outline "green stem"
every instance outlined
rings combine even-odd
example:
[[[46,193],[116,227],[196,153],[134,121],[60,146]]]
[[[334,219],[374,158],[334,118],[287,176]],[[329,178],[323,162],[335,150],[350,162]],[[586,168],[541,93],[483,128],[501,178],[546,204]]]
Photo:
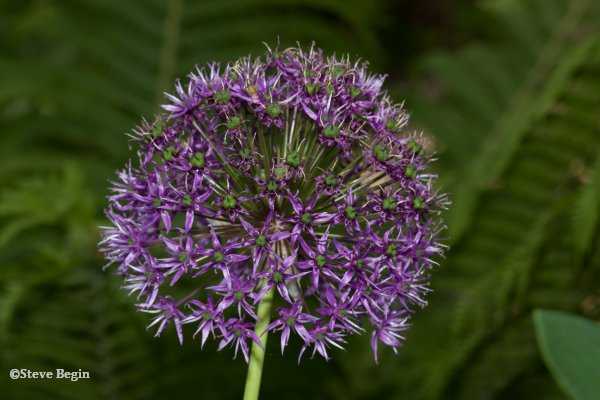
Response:
[[[255,329],[255,334],[260,338],[261,346],[254,342],[252,344],[243,400],[258,400],[265,352],[267,343],[268,334],[266,329],[270,322],[271,305],[273,296],[273,289],[271,288],[262,299],[258,307],[257,314],[258,318]]]

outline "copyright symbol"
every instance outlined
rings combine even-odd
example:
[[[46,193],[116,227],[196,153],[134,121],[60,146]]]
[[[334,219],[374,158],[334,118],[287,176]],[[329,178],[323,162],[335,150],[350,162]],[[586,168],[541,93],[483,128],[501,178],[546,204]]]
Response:
[[[19,370],[17,369],[11,369],[9,372],[9,377],[14,380],[19,378]]]

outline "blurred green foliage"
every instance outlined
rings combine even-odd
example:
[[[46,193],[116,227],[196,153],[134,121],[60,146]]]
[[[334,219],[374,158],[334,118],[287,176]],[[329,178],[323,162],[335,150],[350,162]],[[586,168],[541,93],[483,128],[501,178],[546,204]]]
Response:
[[[235,58],[262,50],[262,42],[287,44],[315,42],[328,51],[369,59],[374,70],[389,73],[388,90],[412,112],[412,124],[426,133],[439,157],[440,188],[449,192],[454,204],[447,214],[449,253],[433,279],[430,307],[419,313],[398,356],[386,354],[379,366],[373,364],[366,336],[352,340],[347,351],[334,354],[334,361],[306,360],[298,367],[292,351],[282,358],[273,346],[268,349],[263,389],[263,398],[309,399],[440,399],[565,398],[540,360],[530,313],[537,307],[571,310],[597,320],[600,316],[600,67],[600,4],[594,0],[503,0],[439,2],[324,0],[143,0],[0,0],[0,362],[5,378],[0,380],[2,397],[12,399],[178,398],[239,399],[245,374],[245,364],[211,348],[201,351],[197,342],[179,346],[171,333],[157,340],[143,328],[148,321],[118,287],[118,279],[101,269],[103,261],[95,249],[108,182],[130,155],[126,134],[142,117],[154,113],[175,78],[188,72],[194,64]],[[6,374],[9,368],[54,369],[91,370],[92,380],[8,382]]]

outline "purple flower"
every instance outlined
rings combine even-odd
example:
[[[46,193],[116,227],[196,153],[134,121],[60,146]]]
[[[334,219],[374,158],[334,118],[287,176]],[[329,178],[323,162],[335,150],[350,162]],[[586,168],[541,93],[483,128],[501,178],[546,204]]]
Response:
[[[209,289],[222,297],[216,310],[222,313],[232,305],[236,303],[238,316],[242,317],[245,313],[250,316],[256,319],[256,315],[252,306],[254,294],[253,293],[256,285],[252,280],[248,280],[234,275],[223,279],[219,284],[209,287]]]
[[[170,256],[160,260],[156,268],[165,270],[164,276],[173,275],[170,284],[172,286],[185,274],[195,267],[195,263],[194,259],[200,254],[195,246],[194,242],[191,237],[181,238],[179,243],[166,237],[161,238],[165,248],[170,254]]]
[[[160,336],[160,335],[166,327],[169,322],[173,322],[176,329],[177,336],[180,343],[183,343],[182,322],[185,316],[178,308],[179,305],[171,298],[166,296],[160,298],[149,307],[145,307],[145,305],[141,305],[141,310],[145,312],[157,315],[148,326],[148,329],[158,324],[158,326],[155,336]]]
[[[237,356],[238,351],[241,350],[246,362],[249,360],[249,351],[248,340],[253,341],[260,346],[261,344],[258,336],[253,332],[254,324],[235,318],[231,318],[226,323],[222,325],[220,330],[222,337],[217,349],[221,350],[228,345],[232,345],[235,349],[234,357]]]
[[[188,305],[192,311],[190,315],[184,320],[184,323],[200,322],[194,334],[194,338],[199,333],[201,333],[201,346],[203,347],[210,334],[215,335],[215,328],[218,327],[222,329],[222,319],[221,321],[222,314],[213,303],[212,298],[209,297],[205,303],[198,300],[191,300]]]
[[[243,219],[240,220],[242,226],[250,238],[244,243],[244,246],[251,246],[252,252],[251,257],[253,261],[253,273],[256,274],[259,267],[262,263],[273,263],[273,253],[274,245],[279,241],[289,237],[290,233],[286,231],[282,231],[270,232],[273,221],[273,213],[269,212],[267,215],[262,227],[258,229]]]
[[[225,279],[230,283],[230,267],[238,263],[248,260],[251,256],[238,253],[238,250],[242,247],[242,243],[230,240],[226,244],[222,244],[220,239],[214,230],[210,230],[211,247],[207,247],[199,251],[198,253],[204,261],[201,265],[200,271],[194,275],[198,276],[210,270],[216,270],[221,271]]]
[[[297,269],[310,271],[312,288],[316,291],[319,287],[319,278],[322,274],[326,274],[336,277],[330,270],[332,261],[339,257],[332,255],[327,251],[329,226],[326,231],[322,233],[320,237],[316,241],[315,246],[310,246],[301,236],[300,241],[301,247],[305,255],[305,259],[297,263]]]
[[[312,324],[318,321],[319,319],[311,314],[303,313],[301,303],[297,302],[288,308],[279,308],[279,317],[266,328],[271,331],[281,331],[280,339],[282,355],[286,347],[291,333],[294,332],[299,335],[300,338],[306,342],[310,342],[312,338],[311,334],[307,331],[305,325]]]
[[[329,356],[326,349],[330,346],[333,346],[339,349],[343,349],[343,344],[345,343],[344,336],[344,332],[341,330],[333,330],[326,326],[322,326],[316,325],[315,327],[309,330],[309,340],[305,340],[305,343],[300,352],[298,360],[300,360],[307,348],[313,347],[312,356],[313,356],[318,352],[321,356],[327,360],[329,360]]]
[[[354,307],[355,300],[352,299],[350,295],[350,290],[343,291],[339,294],[339,298],[331,287],[327,287],[324,291],[325,292],[322,300],[322,305],[317,310],[320,315],[325,319],[328,328],[333,331],[337,328],[341,328],[345,331],[353,333],[358,333],[363,330],[354,320],[355,312],[354,314],[355,305]]]
[[[301,343],[300,357],[307,351],[328,359],[331,348],[342,348],[348,335],[369,333],[375,360],[380,343],[397,350],[414,311],[425,305],[430,273],[446,247],[437,240],[444,228],[439,213],[448,204],[445,196],[432,189],[436,176],[428,171],[430,160],[418,135],[406,133],[408,114],[383,91],[384,76],[369,74],[366,64],[350,62],[349,58],[326,57],[315,47],[268,50],[262,58],[247,57],[227,65],[213,64],[197,69],[184,80],[176,82],[174,94],[167,94],[166,113],[141,123],[132,136],[137,146],[137,161],[129,161],[112,184],[106,215],[111,224],[103,228],[100,249],[124,280],[124,289],[138,297],[138,309],[155,315],[150,324],[159,336],[171,324],[182,343],[186,324],[193,324],[202,346],[212,337],[220,349],[231,346],[248,360],[250,342],[259,343],[258,335],[278,331],[282,353],[294,335]],[[273,292],[273,319],[264,332],[254,332],[259,302]]]
[[[404,338],[400,333],[408,328],[408,317],[402,317],[401,311],[391,311],[387,305],[378,312],[369,311],[371,322],[375,328],[372,332],[371,337],[371,346],[376,362],[378,359],[378,343],[380,342],[392,348],[396,353],[396,349],[400,346],[401,342]]]
[[[296,263],[296,255],[294,254],[281,260],[279,256],[275,255],[276,261],[269,270],[264,272],[260,277],[265,279],[265,283],[262,292],[256,297],[260,299],[270,288],[275,288],[280,295],[286,302],[291,303],[293,302],[292,298],[297,297],[289,295],[291,290],[297,290],[296,286],[302,276],[306,275],[309,272],[298,272],[292,268]]]
[[[291,241],[292,245],[295,245],[296,241],[304,236],[315,237],[315,227],[321,224],[331,221],[335,215],[327,212],[316,212],[316,204],[319,199],[319,196],[314,196],[304,205],[297,195],[288,194],[288,200],[292,207],[294,212],[288,221],[292,226],[291,235]]]

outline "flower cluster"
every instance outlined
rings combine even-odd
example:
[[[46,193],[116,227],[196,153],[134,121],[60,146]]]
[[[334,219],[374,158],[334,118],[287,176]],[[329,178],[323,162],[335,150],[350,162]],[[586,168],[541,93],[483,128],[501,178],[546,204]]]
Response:
[[[397,350],[414,309],[425,305],[429,274],[444,247],[436,241],[442,227],[439,215],[447,200],[431,188],[435,176],[426,171],[430,159],[424,152],[422,138],[405,130],[408,116],[401,106],[395,105],[381,88],[385,77],[368,74],[364,63],[351,63],[348,58],[326,57],[314,46],[307,51],[295,47],[281,51],[268,49],[261,59],[246,58],[224,66],[214,64],[191,73],[185,83],[179,82],[163,113],[152,122],[144,121],[131,135],[138,145],[138,161],[118,173],[106,212],[112,226],[104,227],[100,248],[124,279],[124,288],[138,296],[140,310],[154,314],[152,323],[158,336],[171,324],[182,342],[184,324],[194,324],[203,345],[210,336],[219,342],[219,349],[232,346],[248,360],[249,346],[262,332],[254,332],[258,305],[267,294],[274,294],[274,307],[267,331],[280,333],[282,353],[293,333],[301,344],[300,358],[307,350],[327,358],[330,346],[341,348],[349,335],[368,331],[376,360],[378,342]]]

